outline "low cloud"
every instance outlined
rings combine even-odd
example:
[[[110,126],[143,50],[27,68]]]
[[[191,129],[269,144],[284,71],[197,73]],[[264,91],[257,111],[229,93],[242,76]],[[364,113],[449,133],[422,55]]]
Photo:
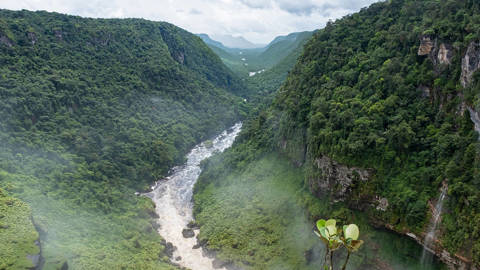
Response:
[[[357,11],[378,0],[299,0],[295,1],[287,0],[205,0],[201,1],[195,0],[112,0],[108,1],[98,0],[1,0],[0,8],[13,9],[44,10],[88,17],[115,18],[143,18],[158,21],[167,21],[194,33],[207,33],[211,35],[227,35],[242,36],[255,43],[267,43],[277,36],[294,32],[319,29],[323,27],[327,22]]]

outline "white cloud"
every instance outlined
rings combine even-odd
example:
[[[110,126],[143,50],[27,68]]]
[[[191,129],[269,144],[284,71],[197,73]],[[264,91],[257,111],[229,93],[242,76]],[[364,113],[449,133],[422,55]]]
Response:
[[[201,0],[66,0],[1,0],[0,8],[13,9],[44,10],[89,17],[114,18],[136,17],[159,21],[167,21],[194,33],[206,33],[212,35],[227,35],[242,36],[256,43],[267,43],[276,36],[283,35],[293,32],[317,29],[323,27],[329,19],[335,19],[354,12],[379,0]]]

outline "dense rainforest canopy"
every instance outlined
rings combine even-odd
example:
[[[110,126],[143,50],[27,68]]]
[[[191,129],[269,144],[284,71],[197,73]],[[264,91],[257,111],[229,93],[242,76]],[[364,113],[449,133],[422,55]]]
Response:
[[[46,270],[63,265],[64,261],[76,269],[90,269],[95,268],[118,269],[124,266],[143,268],[169,268],[160,239],[155,229],[153,205],[148,199],[134,196],[134,192],[147,189],[149,184],[167,174],[169,168],[182,161],[186,152],[196,143],[217,133],[241,118],[245,110],[244,99],[239,97],[245,91],[240,81],[198,37],[170,24],[136,19],[88,19],[54,13],[0,10],[0,162],[0,188],[30,204],[41,239]],[[0,256],[0,268],[10,267],[10,257]]]
[[[229,224],[235,224],[236,217],[228,212],[233,210],[218,211],[231,203],[209,198],[221,195],[215,189],[227,190],[239,184],[265,185],[276,177],[264,172],[253,173],[251,168],[260,162],[273,162],[270,152],[280,153],[301,170],[300,184],[312,194],[324,200],[330,198],[330,206],[318,205],[312,195],[303,194],[296,200],[308,210],[313,220],[332,216],[346,222],[353,222],[352,209],[366,213],[369,223],[389,228],[401,233],[411,232],[422,237],[427,229],[432,213],[430,204],[438,198],[442,182],[449,186],[439,237],[439,246],[479,266],[480,259],[480,152],[477,133],[470,118],[470,111],[479,110],[480,85],[477,71],[474,81],[464,87],[460,79],[465,72],[464,57],[468,49],[473,52],[480,39],[480,3],[470,0],[432,1],[393,0],[374,4],[370,7],[331,23],[317,32],[307,43],[296,65],[276,94],[273,103],[247,121],[236,145],[224,155],[205,164],[205,170],[197,185],[196,214],[203,219],[217,209],[218,219],[202,220],[202,236],[227,259],[258,269],[274,263],[266,256],[262,257],[257,250],[267,251],[279,242],[264,242],[255,247],[241,246],[243,257],[239,258],[235,251],[236,241],[253,241],[254,237],[248,228],[238,227],[243,233],[228,235],[218,239],[223,227],[214,222],[229,220]],[[252,226],[259,228],[273,228],[265,231],[266,237],[280,237],[290,225],[288,212],[274,208],[271,214],[258,209],[270,210],[264,201],[238,199],[234,204],[246,203],[251,215],[260,215],[264,219]],[[331,181],[327,167],[339,164],[365,171],[371,176],[365,182],[358,173],[351,182]],[[283,212],[283,220],[273,226],[268,220]],[[288,175],[277,176],[277,186],[284,186]],[[277,254],[275,258],[285,258],[289,252]],[[379,199],[388,203],[378,208]]]
[[[354,269],[426,269],[418,265],[419,245],[400,236],[375,230],[367,224],[423,238],[432,216],[432,207],[442,186],[449,187],[436,246],[467,263],[480,264],[480,148],[470,113],[480,112],[480,82],[479,63],[466,65],[465,54],[480,58],[480,2],[472,0],[391,0],[378,3],[327,25],[313,34],[305,32],[295,45],[270,50],[269,70],[246,79],[239,79],[222,61],[232,68],[242,60],[215,49],[218,56],[198,37],[170,24],[136,19],[89,19],[55,13],[0,10],[0,210],[0,241],[5,248],[0,251],[0,268],[28,269],[42,263],[45,269],[57,269],[67,266],[76,269],[175,269],[156,230],[154,205],[149,199],[133,194],[148,189],[152,182],[166,175],[171,167],[182,162],[185,154],[192,146],[249,115],[242,133],[232,149],[203,163],[204,170],[195,188],[195,216],[202,229],[198,239],[221,260],[249,269],[318,269],[320,247],[312,233],[312,221],[330,216],[345,224],[353,222],[360,225],[365,242],[364,249],[352,258]],[[348,173],[347,181],[335,175],[337,169]],[[40,251],[39,244],[45,262],[35,260]],[[14,231],[23,231],[22,238],[15,235]]]

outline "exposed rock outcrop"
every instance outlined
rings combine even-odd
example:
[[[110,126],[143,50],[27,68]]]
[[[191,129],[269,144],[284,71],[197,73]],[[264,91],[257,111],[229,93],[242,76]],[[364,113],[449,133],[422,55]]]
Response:
[[[449,44],[445,43],[440,43],[437,39],[430,36],[422,36],[420,40],[420,45],[418,51],[418,56],[428,56],[434,65],[437,71],[443,65],[450,65],[453,57],[454,53],[453,47]]]
[[[478,43],[472,42],[468,47],[467,51],[465,55],[462,60],[462,68],[461,66],[462,71],[460,80],[463,87],[467,87],[472,81],[473,74],[480,68],[480,43]]]
[[[447,65],[451,64],[451,60],[453,56],[453,50],[452,46],[448,44],[442,43],[439,47],[437,55],[437,60],[439,64],[442,64]]]
[[[480,112],[478,112],[474,110],[470,107],[467,107],[468,111],[469,109],[470,117],[471,119],[474,124],[474,128],[480,135]]]
[[[359,181],[367,181],[371,175],[371,171],[364,169],[355,167],[351,167],[341,164],[326,156],[322,156],[314,160],[315,169],[319,172],[309,179],[309,183],[311,191],[318,196],[325,194],[331,194],[336,202],[345,200],[353,184]]]
[[[462,64],[461,68],[462,72],[461,74],[460,81],[463,87],[468,87],[472,83],[473,79],[473,75],[476,71],[480,69],[480,43],[471,42],[468,47],[465,55],[462,60]],[[471,106],[466,105],[462,94],[462,114],[465,110],[465,106],[469,111],[471,120],[474,124],[474,128],[480,135],[480,112],[476,111]]]
[[[435,43],[435,41],[429,36],[424,36],[421,38],[421,42],[418,51],[418,55],[421,56],[429,55],[434,47]]]

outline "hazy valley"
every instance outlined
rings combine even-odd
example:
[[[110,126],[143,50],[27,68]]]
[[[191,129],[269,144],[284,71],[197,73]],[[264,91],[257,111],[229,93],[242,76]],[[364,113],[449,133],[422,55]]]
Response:
[[[470,0],[435,1],[392,0],[372,4],[313,31],[299,31],[277,37],[265,45],[238,37],[191,33],[172,24],[141,19],[95,19],[50,12],[0,9],[0,269],[322,269],[327,262],[325,245],[314,233],[318,219],[336,219],[339,224],[358,224],[363,245],[355,253],[341,249],[331,257],[335,269],[340,269],[348,254],[349,262],[345,269],[480,269],[480,15],[480,3]]]

